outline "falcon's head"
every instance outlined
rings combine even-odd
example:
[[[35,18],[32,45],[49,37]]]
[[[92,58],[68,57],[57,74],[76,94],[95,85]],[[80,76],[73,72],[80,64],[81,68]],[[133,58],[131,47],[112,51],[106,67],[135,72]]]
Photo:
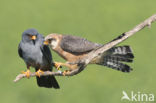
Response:
[[[24,42],[31,43],[35,44],[35,43],[37,39],[38,34],[39,34],[37,30],[33,29],[27,29],[29,30],[25,30],[22,35],[22,41]]]
[[[45,45],[49,45],[52,49],[55,49],[58,45],[59,47],[60,38],[61,40],[61,35],[57,34],[51,34],[47,36],[46,35],[44,43]]]

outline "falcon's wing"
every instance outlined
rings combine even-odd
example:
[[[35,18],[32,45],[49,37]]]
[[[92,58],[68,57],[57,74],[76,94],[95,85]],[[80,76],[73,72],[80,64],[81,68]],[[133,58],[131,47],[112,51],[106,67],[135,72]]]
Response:
[[[41,52],[42,50],[43,55],[46,59],[49,64],[52,64],[52,56],[50,50],[48,46],[45,45],[41,47]]]
[[[40,36],[42,37],[41,42],[42,43],[41,46],[42,47],[40,47],[44,57],[45,57],[48,63],[51,64],[52,62],[52,55],[50,50],[48,46],[47,45],[43,45],[44,38],[41,34]]]
[[[89,52],[101,46],[101,44],[94,43],[87,40],[83,38],[78,37],[69,35],[64,35],[61,41],[61,44],[60,45],[63,50],[74,54],[80,54],[84,53]]]
[[[19,43],[18,49],[18,53],[21,58],[23,58],[23,55],[22,50],[20,46],[20,45]]]

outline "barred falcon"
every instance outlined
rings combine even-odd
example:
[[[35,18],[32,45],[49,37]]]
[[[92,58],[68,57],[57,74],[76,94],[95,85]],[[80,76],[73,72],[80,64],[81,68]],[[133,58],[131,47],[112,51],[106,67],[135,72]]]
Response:
[[[69,35],[65,35],[53,33],[54,34],[49,34],[49,35],[45,37],[45,41],[44,43],[45,45],[49,45],[53,51],[54,50],[57,53],[68,62],[64,63],[58,62],[55,62],[55,67],[56,65],[57,69],[61,66],[65,66],[69,68],[70,69],[65,72],[78,68],[77,67],[76,65],[69,64],[75,62],[76,62],[79,60],[80,60],[90,53],[91,51],[96,49],[102,46],[102,44],[94,43],[83,38],[75,36]],[[131,67],[126,64],[122,63],[125,62],[132,62],[134,57],[132,50],[129,45],[128,47],[127,45],[125,46],[120,46],[114,47],[110,49],[103,53],[103,55],[95,60],[93,60],[88,64],[96,64],[104,66],[124,72],[129,72],[133,69]]]

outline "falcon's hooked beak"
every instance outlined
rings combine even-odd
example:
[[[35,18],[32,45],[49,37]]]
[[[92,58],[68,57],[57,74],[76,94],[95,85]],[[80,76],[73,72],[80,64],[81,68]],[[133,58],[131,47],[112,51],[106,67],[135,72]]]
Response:
[[[47,39],[45,42],[44,40],[44,45],[48,45],[49,43],[49,41]]]
[[[35,35],[31,35],[29,36],[31,40],[32,40],[34,45],[35,45],[35,41],[37,37]]]
[[[31,37],[32,40],[36,40],[36,36],[34,35],[32,36]]]

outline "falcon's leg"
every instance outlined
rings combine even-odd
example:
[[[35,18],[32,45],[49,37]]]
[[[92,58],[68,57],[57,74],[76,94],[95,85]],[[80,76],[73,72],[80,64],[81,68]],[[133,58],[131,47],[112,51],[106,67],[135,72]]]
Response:
[[[36,76],[40,77],[40,73],[43,74],[45,72],[39,69],[36,73]]]
[[[60,62],[55,62],[53,63],[56,69],[59,70],[61,70],[59,69],[63,67],[60,65],[62,65],[64,64]]]
[[[71,70],[76,69],[77,68],[77,64],[69,64],[68,62],[64,63],[58,62],[54,62],[54,66],[58,69],[56,70],[60,70],[60,67],[63,66],[64,66],[70,69]]]
[[[60,66],[64,66],[70,69],[63,71],[62,75],[63,73],[64,77],[66,74],[70,74],[71,71],[78,68],[77,64],[70,64],[69,62],[63,63],[59,62],[55,62],[55,66],[59,71]]]
[[[66,70],[62,73],[65,77],[66,74],[70,74],[72,70]]]
[[[27,71],[26,72],[22,71],[22,74],[25,74],[28,79],[30,76],[30,72],[31,74],[30,70],[30,66],[27,66]]]

